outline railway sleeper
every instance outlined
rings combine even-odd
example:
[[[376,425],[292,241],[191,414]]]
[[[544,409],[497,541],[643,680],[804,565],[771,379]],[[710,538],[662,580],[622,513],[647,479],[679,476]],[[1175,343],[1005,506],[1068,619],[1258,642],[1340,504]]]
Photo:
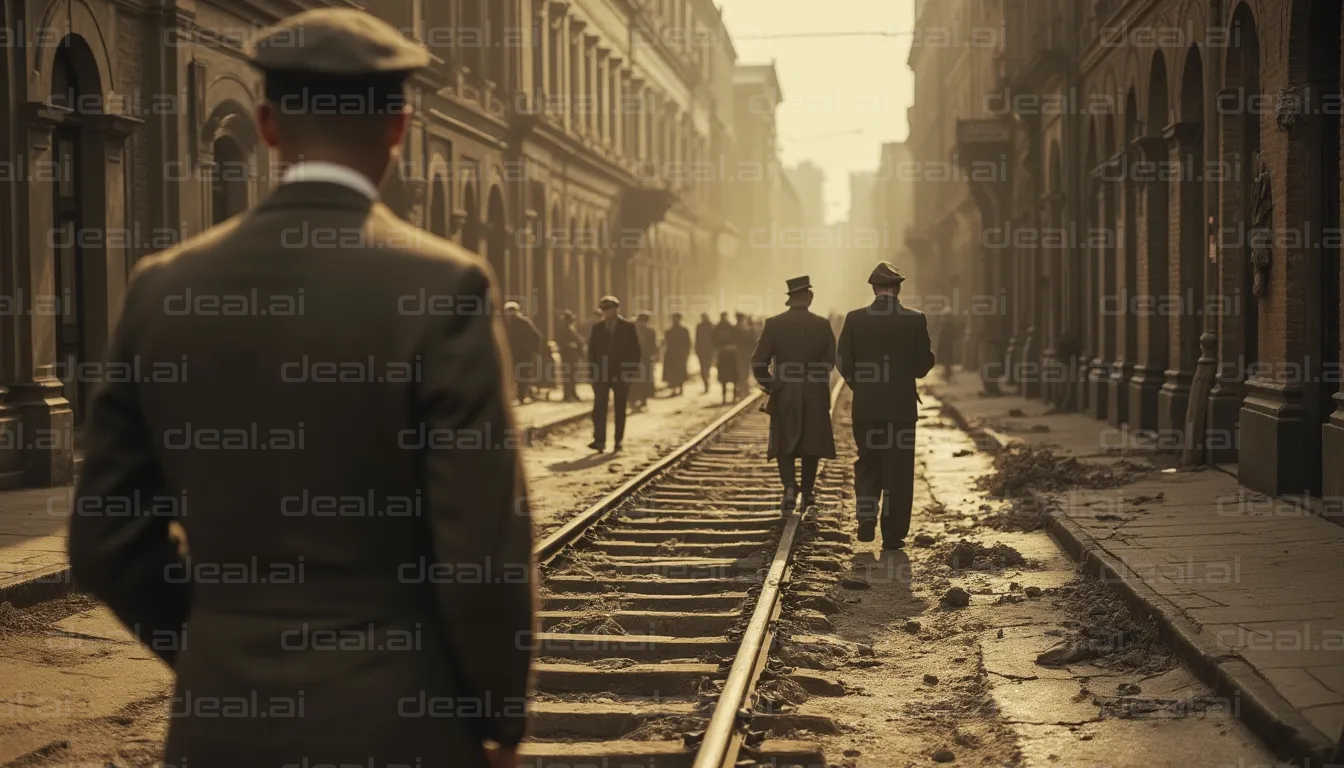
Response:
[[[628,632],[642,632],[647,634],[688,637],[719,635],[741,621],[740,611],[705,612],[617,610],[599,614],[600,618],[611,622]],[[544,631],[550,631],[567,623],[594,618],[594,613],[579,611],[558,611],[544,610],[538,612],[537,617]]]

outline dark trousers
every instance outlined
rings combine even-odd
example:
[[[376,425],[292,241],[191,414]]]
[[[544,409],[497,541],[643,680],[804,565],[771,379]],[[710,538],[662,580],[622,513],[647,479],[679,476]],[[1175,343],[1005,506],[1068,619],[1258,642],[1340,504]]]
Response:
[[[883,422],[854,420],[853,430],[859,456],[855,464],[855,490],[858,516],[861,524],[874,524],[880,518],[883,541],[903,540],[909,532],[914,491],[915,449],[915,422]]]
[[[707,391],[710,382],[713,365],[713,354],[696,354],[699,362],[700,374],[704,386]]]
[[[801,457],[802,463],[802,491],[805,496],[813,496],[818,470],[819,456],[806,456],[798,457],[790,455],[782,455],[777,457],[777,463],[782,484],[786,487],[794,487],[798,486],[795,470],[796,460]]]
[[[630,386],[628,383],[593,383],[594,403],[592,414],[594,430],[594,441],[602,445],[606,445],[606,425],[609,394],[614,394],[614,442],[618,444],[622,442],[625,427],[627,404]]]

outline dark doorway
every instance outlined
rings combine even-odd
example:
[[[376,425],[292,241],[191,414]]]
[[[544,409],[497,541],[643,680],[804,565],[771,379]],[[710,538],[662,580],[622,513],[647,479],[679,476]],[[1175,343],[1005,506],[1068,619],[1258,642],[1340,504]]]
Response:
[[[212,225],[217,225],[232,217],[245,211],[248,205],[248,182],[249,170],[246,157],[240,145],[231,137],[223,136],[215,140],[213,148],[215,167],[211,181]]]
[[[53,133],[53,148],[58,174],[54,185],[53,238],[55,308],[58,312],[56,327],[56,363],[58,374],[64,385],[64,395],[71,405],[75,427],[83,426],[88,388],[80,384],[80,364],[86,360],[86,310],[84,249],[80,246],[83,229],[81,201],[83,172],[81,159],[83,136],[80,119],[84,96],[90,92],[85,83],[80,82],[75,57],[80,53],[71,46],[84,43],[66,38],[57,50],[53,72],[52,104],[74,110]]]

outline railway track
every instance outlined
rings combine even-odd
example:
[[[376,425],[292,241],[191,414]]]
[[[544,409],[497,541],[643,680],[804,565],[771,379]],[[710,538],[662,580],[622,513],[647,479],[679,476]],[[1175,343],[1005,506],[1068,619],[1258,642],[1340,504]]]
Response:
[[[789,684],[820,695],[835,695],[838,682],[800,675],[770,662],[773,634],[800,542],[818,533],[802,510],[781,516],[776,469],[766,458],[768,416],[759,412],[759,392],[739,404],[691,440],[589,508],[537,545],[542,574],[540,632],[534,639],[536,686],[528,739],[521,752],[522,764],[531,768],[598,766],[605,768],[705,768],[741,765],[827,765],[818,744],[789,737],[809,725],[774,710],[772,698],[757,696],[757,683],[787,675]],[[835,505],[838,491],[823,467],[818,485],[818,506]]]

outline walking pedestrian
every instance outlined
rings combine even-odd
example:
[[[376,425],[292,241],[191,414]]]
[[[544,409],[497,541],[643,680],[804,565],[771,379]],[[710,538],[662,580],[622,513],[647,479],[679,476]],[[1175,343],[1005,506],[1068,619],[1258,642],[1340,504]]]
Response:
[[[650,324],[651,316],[650,312],[640,312],[636,320],[636,330],[640,348],[640,363],[638,367],[638,376],[631,389],[631,397],[632,405],[641,411],[647,409],[647,402],[654,397],[656,383],[655,370],[658,357],[659,346],[656,332]]]
[[[709,392],[712,371],[715,361],[714,326],[708,313],[702,313],[701,319],[696,328],[695,335],[695,350],[699,365],[699,372],[702,379],[705,395]]]
[[[540,352],[543,340],[540,332],[532,321],[521,313],[521,308],[517,301],[509,301],[504,306],[506,336],[510,349],[517,402],[520,406],[529,398],[534,398],[534,385],[540,382]]]
[[[835,366],[836,342],[827,319],[813,313],[809,309],[814,299],[809,276],[786,280],[788,310],[765,321],[760,340],[751,356],[754,379],[769,393],[767,409],[771,417],[767,458],[776,460],[784,489],[780,510],[785,515],[792,512],[798,500],[799,490],[796,464],[802,460],[802,510],[816,505],[815,486],[819,460],[836,456],[830,413],[830,375]]]
[[[561,315],[561,320],[557,335],[557,340],[561,362],[561,374],[564,383],[563,398],[564,402],[576,402],[580,401],[577,389],[577,380],[579,369],[584,357],[584,342],[575,326],[575,314],[569,310],[564,310]]]
[[[663,379],[669,386],[672,396],[682,396],[684,384],[688,377],[687,365],[691,349],[691,337],[689,331],[682,323],[683,314],[679,313],[672,313],[671,318],[672,324],[664,335]]]
[[[592,415],[594,430],[594,440],[588,447],[598,452],[605,450],[607,412],[608,404],[614,397],[614,449],[619,452],[622,447],[631,382],[637,375],[640,359],[640,344],[634,323],[619,316],[620,301],[614,296],[604,296],[599,303],[602,320],[593,326],[588,347],[589,366],[593,377],[594,403]]]
[[[956,346],[962,335],[959,319],[953,312],[952,308],[944,308],[938,318],[937,345],[936,356],[941,362],[944,381],[949,384],[953,383],[955,355]]]
[[[719,323],[715,327],[712,339],[717,353],[716,366],[718,379],[721,384],[724,404],[729,403],[729,387],[733,389],[733,401],[738,397],[737,389],[740,377],[738,334],[735,326],[731,323],[727,312],[722,312]]]
[[[925,376],[935,365],[925,315],[902,305],[897,297],[905,275],[889,262],[880,262],[868,278],[876,297],[870,306],[849,312],[838,345],[839,366],[842,376],[853,392],[852,425],[859,456],[855,464],[855,489],[860,542],[873,542],[880,516],[884,549],[900,549],[909,531],[914,489],[915,451],[915,426],[919,399],[915,381]]]
[[[734,334],[738,350],[738,373],[735,381],[734,400],[740,399],[746,394],[748,381],[751,377],[751,360],[750,356],[756,345],[757,337],[751,326],[750,318],[746,313],[738,311],[736,315],[736,325],[734,329]]]
[[[109,349],[111,362],[190,360],[190,377],[107,379],[93,397],[68,539],[70,565],[80,587],[99,597],[175,673],[174,716],[170,718],[162,763],[208,768],[333,764],[513,766],[525,729],[530,655],[524,642],[534,622],[530,518],[519,451],[503,441],[480,450],[455,450],[426,435],[505,435],[514,430],[502,318],[489,310],[500,298],[492,270],[462,247],[409,226],[378,200],[378,184],[402,145],[411,115],[404,88],[411,73],[429,64],[429,52],[378,18],[352,8],[301,12],[258,34],[247,54],[264,73],[264,99],[256,113],[259,134],[287,167],[277,186],[254,210],[137,263]],[[165,312],[166,298],[222,292],[260,295],[268,310],[243,315]],[[454,710],[454,718],[411,716],[432,701],[500,701],[498,707]],[[482,311],[446,314],[415,309],[426,292]],[[293,231],[304,227],[363,236],[294,243]],[[184,561],[169,536],[170,523],[184,526],[190,554]],[[295,375],[317,364],[361,376]],[[229,704],[247,702],[247,715],[228,716]],[[322,640],[340,635],[341,651]],[[425,576],[471,573],[472,579]]]

